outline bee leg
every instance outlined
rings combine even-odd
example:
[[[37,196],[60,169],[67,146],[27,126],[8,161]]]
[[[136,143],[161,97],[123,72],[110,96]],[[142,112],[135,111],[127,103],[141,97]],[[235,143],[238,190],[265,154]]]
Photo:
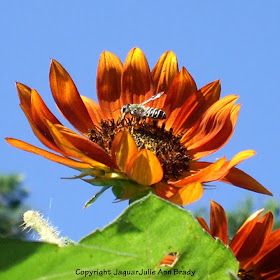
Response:
[[[122,122],[124,120],[126,113],[123,113],[122,116],[119,117],[119,121]]]
[[[135,126],[138,122],[139,124],[139,122],[141,118],[139,117],[135,117],[133,118],[133,122],[132,126]]]

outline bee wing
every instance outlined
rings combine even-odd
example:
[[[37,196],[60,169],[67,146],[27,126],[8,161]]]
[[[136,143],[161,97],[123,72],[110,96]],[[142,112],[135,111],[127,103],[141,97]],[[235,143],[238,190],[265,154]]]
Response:
[[[164,95],[164,91],[160,92],[154,95],[150,98],[142,103],[141,104],[141,105],[145,105],[147,103],[153,100],[158,99],[163,93]]]

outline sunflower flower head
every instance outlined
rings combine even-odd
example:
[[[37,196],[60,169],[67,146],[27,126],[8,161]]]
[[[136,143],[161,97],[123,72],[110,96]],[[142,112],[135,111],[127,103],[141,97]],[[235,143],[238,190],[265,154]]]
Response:
[[[91,203],[107,189],[111,187],[118,200],[134,199],[150,192],[179,205],[184,205],[194,202],[202,196],[204,182],[221,181],[253,191],[270,195],[272,194],[249,175],[235,167],[238,163],[256,154],[251,150],[240,152],[229,161],[224,157],[213,163],[200,160],[215,152],[225,145],[233,133],[238,116],[240,105],[234,104],[239,96],[231,95],[220,99],[220,81],[214,81],[198,90],[194,80],[184,66],[179,72],[177,58],[171,50],[163,54],[151,71],[145,56],[140,49],[134,48],[129,53],[124,64],[113,54],[107,51],[101,54],[98,66],[96,83],[98,103],[87,97],[80,95],[68,72],[57,61],[52,60],[50,70],[50,85],[53,97],[63,116],[77,129],[78,133],[64,126],[47,107],[37,91],[17,82],[20,105],[26,116],[35,135],[51,152],[39,148],[17,139],[7,138],[8,143],[16,147],[79,170],[81,174],[76,177],[94,185],[103,187],[87,204]]]
[[[202,227],[211,235],[215,238],[219,238],[225,245],[229,245],[235,256],[239,262],[239,267],[240,267],[238,275],[241,280],[275,280],[280,278],[280,228],[272,232],[273,222],[273,216],[270,211],[261,217],[264,209],[257,211],[248,218],[240,228],[230,242],[228,242],[228,234],[227,219],[225,211],[218,203],[211,201],[210,224],[210,229],[203,218],[197,217],[198,220]]]

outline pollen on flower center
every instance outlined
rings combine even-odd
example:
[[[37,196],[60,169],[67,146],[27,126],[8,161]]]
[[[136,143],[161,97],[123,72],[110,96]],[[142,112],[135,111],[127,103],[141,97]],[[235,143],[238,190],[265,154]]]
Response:
[[[164,124],[159,126],[157,121],[155,121],[151,124],[144,121],[139,121],[134,118],[126,118],[116,122],[113,120],[101,120],[99,127],[95,127],[90,130],[88,134],[89,139],[105,149],[110,154],[112,142],[117,134],[121,131],[128,131],[133,137],[139,150],[142,149],[147,149],[152,151],[158,158],[164,171],[164,175],[163,179],[166,181],[172,179],[177,179],[183,171],[187,171],[190,159],[187,153],[187,149],[180,143],[181,137],[180,135],[173,135],[172,129],[166,131]]]

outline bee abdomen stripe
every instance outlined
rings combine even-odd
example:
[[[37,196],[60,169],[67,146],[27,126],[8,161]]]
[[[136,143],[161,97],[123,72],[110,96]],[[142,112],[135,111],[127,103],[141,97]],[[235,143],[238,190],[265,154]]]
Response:
[[[166,115],[164,111],[160,110],[158,110],[156,118],[163,119],[167,118],[166,117]]]
[[[147,106],[146,116],[151,118],[160,119],[165,119],[166,117],[166,116],[165,112],[159,109],[148,107]]]

